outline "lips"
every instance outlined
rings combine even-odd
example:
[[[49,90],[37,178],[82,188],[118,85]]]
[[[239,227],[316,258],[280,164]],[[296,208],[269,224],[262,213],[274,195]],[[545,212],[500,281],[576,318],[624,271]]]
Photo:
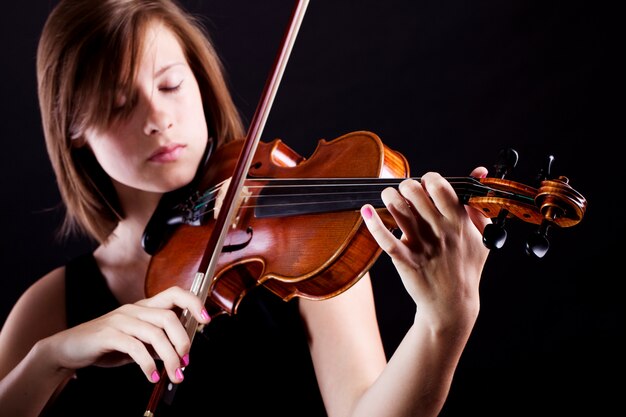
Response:
[[[171,145],[163,146],[159,147],[148,159],[149,161],[159,163],[174,162],[178,159],[183,150],[187,146],[180,144],[169,144]]]

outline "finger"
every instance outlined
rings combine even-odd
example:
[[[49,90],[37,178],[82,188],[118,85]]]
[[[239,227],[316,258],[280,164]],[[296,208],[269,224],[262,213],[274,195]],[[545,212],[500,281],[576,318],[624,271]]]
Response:
[[[413,209],[411,208],[410,203],[399,191],[390,187],[383,190],[381,194],[381,198],[390,214],[393,216],[400,231],[406,236],[412,232],[417,228],[417,219]],[[415,182],[413,180],[405,180],[403,183],[407,181]],[[401,188],[402,184],[398,187]]]
[[[431,235],[433,234],[433,226],[441,219],[442,215],[434,204],[431,197],[428,193],[424,186],[424,176],[420,181],[414,180],[406,180],[401,183],[399,187],[399,191],[408,202],[412,208],[413,215],[419,228],[413,229],[414,236],[409,236],[419,241],[424,237],[424,233]]]
[[[189,352],[190,346],[190,341],[188,333],[180,319],[172,310],[167,310],[142,307],[135,307],[139,310],[136,313],[136,318],[144,322],[148,323],[164,332],[178,354],[181,358]]]
[[[174,313],[169,310],[159,310],[133,306],[128,306],[131,308],[120,309],[120,314],[111,315],[111,324],[125,334],[141,341],[148,345],[163,362],[171,381],[180,382],[182,378],[181,366],[186,366],[188,362],[188,354],[190,347],[190,340],[182,325]],[[135,317],[125,311],[132,308],[144,310]]]
[[[472,222],[480,232],[482,234],[486,225],[492,223],[491,219],[487,216],[480,210],[474,207],[466,206],[466,210]],[[488,170],[484,167],[480,166],[473,169],[470,175],[475,178],[486,178],[488,174]]]
[[[135,303],[136,305],[164,309],[171,309],[177,307],[183,310],[188,310],[199,323],[207,324],[211,320],[209,315],[205,308],[202,300],[197,296],[191,292],[183,289],[177,286],[173,286],[161,292],[150,298],[145,299]]]
[[[361,214],[368,229],[382,250],[392,256],[397,250],[398,243],[397,239],[387,228],[382,221],[377,213],[371,205],[367,204],[361,207]]]
[[[430,206],[437,209],[424,211],[431,216],[433,216],[428,219],[434,223],[441,214],[446,218],[454,220],[458,219],[460,215],[464,213],[462,205],[459,200],[458,196],[449,181],[444,178],[438,173],[432,172],[428,172],[422,176],[421,181],[422,186],[432,202]]]
[[[470,175],[471,176],[475,178],[484,178],[487,176],[488,172],[487,168],[483,167],[484,166],[480,166],[473,169]]]
[[[492,223],[491,219],[487,216],[480,210],[474,207],[466,206],[466,210],[470,219],[479,232],[483,234],[485,228],[488,224]]]
[[[159,378],[156,363],[145,344],[137,338],[131,336],[120,330],[112,328],[108,328],[108,332],[98,339],[104,341],[103,351],[110,352],[119,352],[128,356],[139,366],[147,378],[151,382],[157,382]]]

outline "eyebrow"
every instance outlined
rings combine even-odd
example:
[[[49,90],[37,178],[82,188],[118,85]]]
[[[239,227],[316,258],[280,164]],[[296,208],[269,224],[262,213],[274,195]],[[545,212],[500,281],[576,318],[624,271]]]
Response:
[[[154,74],[155,77],[157,77],[161,75],[165,72],[173,67],[181,65],[185,65],[185,63],[181,61],[177,62],[175,62],[167,64],[159,68],[158,69]]]

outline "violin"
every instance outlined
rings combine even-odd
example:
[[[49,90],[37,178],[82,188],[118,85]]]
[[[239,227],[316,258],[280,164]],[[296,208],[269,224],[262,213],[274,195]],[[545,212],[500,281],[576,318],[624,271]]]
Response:
[[[286,301],[296,297],[320,300],[335,296],[352,286],[375,262],[382,251],[361,220],[360,209],[366,203],[372,204],[389,230],[397,229],[394,219],[386,210],[380,196],[385,187],[395,187],[409,176],[409,164],[402,154],[387,147],[375,133],[357,130],[330,141],[321,140],[310,159],[301,156],[279,139],[268,143],[260,142],[243,187],[242,197],[230,224],[211,284],[207,302],[208,311],[214,315],[235,313],[244,295],[261,284]],[[540,227],[527,243],[527,253],[542,258],[548,250],[547,229],[553,226],[561,228],[573,226],[580,222],[586,209],[586,199],[569,185],[566,177],[542,180],[538,188],[503,178],[447,177],[462,203],[476,208],[494,221],[483,232],[483,241],[488,248],[501,248],[506,238],[504,220],[514,218]],[[158,230],[153,233],[168,236],[166,241],[152,256],[146,282],[146,292],[149,297],[175,285],[192,289],[195,274],[199,269],[208,237],[212,233],[224,193],[241,149],[242,141],[234,141],[223,146],[210,158],[200,192],[194,193],[170,211],[168,223],[161,226],[171,231]],[[518,156],[514,150],[508,150],[509,155]]]
[[[254,288],[262,285],[285,301],[298,297],[321,300],[336,296],[354,285],[372,266],[382,251],[363,222],[359,209],[366,203],[373,204],[387,228],[397,229],[394,219],[386,210],[380,196],[383,188],[396,186],[409,176],[409,164],[402,154],[387,147],[376,134],[366,131],[351,132],[330,141],[321,140],[310,158],[304,158],[279,139],[267,143],[260,140],[261,134],[308,1],[298,0],[280,50],[245,139],[231,142],[209,152],[207,163],[180,200],[180,192],[163,199],[145,229],[142,241],[145,250],[152,256],[146,276],[145,291],[148,298],[172,286],[187,288],[203,300],[210,315],[235,314],[243,298]],[[503,161],[496,166],[496,176],[488,178],[458,177],[448,179],[462,203],[478,208],[484,215],[494,220],[484,230],[483,241],[488,248],[500,248],[506,239],[505,220],[513,218],[540,226],[527,245],[527,252],[541,258],[548,250],[547,232],[552,227],[571,227],[581,221],[587,206],[586,198],[569,186],[567,177],[550,178],[546,171],[537,188],[504,178],[517,161],[517,152],[510,150],[503,153]],[[167,373],[162,369],[144,416],[153,417],[168,384]],[[192,341],[199,328],[197,322],[186,310],[179,317]]]

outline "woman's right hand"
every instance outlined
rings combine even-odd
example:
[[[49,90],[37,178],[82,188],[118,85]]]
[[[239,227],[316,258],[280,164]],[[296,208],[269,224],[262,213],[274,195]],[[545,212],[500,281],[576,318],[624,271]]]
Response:
[[[53,349],[59,368],[73,370],[92,365],[107,367],[119,366],[133,361],[137,363],[151,382],[157,382],[159,378],[155,358],[162,360],[170,380],[175,383],[181,382],[183,378],[181,367],[188,365],[191,342],[184,327],[174,309],[188,310],[198,323],[207,324],[210,318],[201,300],[190,292],[178,287],[171,287],[155,296],[122,306],[98,318],[52,335],[42,341],[47,348]]]

